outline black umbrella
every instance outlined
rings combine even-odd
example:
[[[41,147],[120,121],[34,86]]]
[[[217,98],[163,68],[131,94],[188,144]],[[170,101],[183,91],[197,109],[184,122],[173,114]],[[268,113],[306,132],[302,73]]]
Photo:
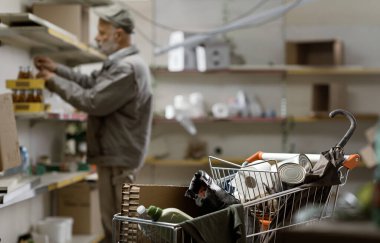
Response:
[[[350,126],[346,133],[343,137],[335,146],[328,150],[321,153],[319,161],[315,164],[310,173],[306,175],[304,183],[307,184],[311,183],[314,185],[337,185],[341,183],[340,178],[340,174],[339,170],[345,160],[344,155],[344,147],[354,132],[356,128],[357,124],[355,117],[349,112],[342,109],[338,109],[333,111],[328,115],[332,118],[339,114],[344,115],[348,118],[350,122]]]

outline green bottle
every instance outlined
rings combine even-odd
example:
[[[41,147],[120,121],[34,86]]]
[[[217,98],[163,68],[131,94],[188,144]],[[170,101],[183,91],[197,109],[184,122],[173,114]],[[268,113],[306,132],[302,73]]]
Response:
[[[168,208],[162,209],[158,207],[151,205],[147,210],[147,214],[150,216],[153,221],[158,221],[172,223],[180,223],[184,221],[192,219],[192,217],[180,210],[175,208]]]

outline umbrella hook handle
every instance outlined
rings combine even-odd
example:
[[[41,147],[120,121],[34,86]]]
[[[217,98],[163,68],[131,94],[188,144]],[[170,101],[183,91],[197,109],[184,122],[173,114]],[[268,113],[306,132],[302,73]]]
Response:
[[[356,128],[357,124],[356,120],[352,113],[342,109],[337,109],[330,112],[329,117],[332,118],[339,114],[346,116],[350,122],[350,127],[342,138],[338,143],[336,146],[342,148],[344,147],[354,132]]]

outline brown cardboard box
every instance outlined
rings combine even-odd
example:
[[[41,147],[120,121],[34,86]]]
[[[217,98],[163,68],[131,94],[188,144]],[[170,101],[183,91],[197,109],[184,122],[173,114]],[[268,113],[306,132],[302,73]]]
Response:
[[[286,64],[295,65],[342,65],[344,61],[343,52],[343,43],[338,40],[312,40],[308,41],[288,41],[286,44]]]
[[[122,190],[122,203],[121,216],[138,217],[136,210],[139,205],[143,205],[148,208],[151,205],[157,206],[161,208],[175,208],[179,209],[193,217],[200,216],[200,209],[195,204],[194,200],[191,199],[184,196],[187,189],[187,187],[175,186],[151,185],[131,184],[124,184]],[[121,242],[139,242],[139,240],[143,242],[151,242],[139,233],[141,233],[135,223],[126,222],[122,222],[120,230],[120,236]],[[156,231],[159,233],[154,237],[162,236],[162,234],[170,235],[170,232],[169,232],[163,228]],[[178,231],[177,240],[182,238],[180,231]]]
[[[191,199],[184,196],[186,191],[188,187],[178,186],[163,185],[135,184],[124,184],[122,191],[122,206],[121,213],[124,215],[132,216],[132,217],[136,216],[136,210],[139,205],[143,205],[147,207],[151,205],[157,206],[161,208],[177,208],[194,217],[199,216],[200,209],[196,206],[194,200]]]
[[[72,33],[78,37],[78,39],[85,43],[89,43],[89,16],[88,7],[78,4],[37,4],[33,4],[32,10],[33,14],[34,14]]]
[[[61,189],[58,192],[58,201],[57,216],[66,216],[74,218],[73,231],[74,234],[94,234],[98,235],[102,234],[103,230],[101,222],[98,194],[96,183],[90,182],[80,182]]]
[[[19,146],[18,137],[15,118],[13,107],[12,95],[9,93],[4,94],[0,94],[0,115],[1,119],[0,126],[0,172],[5,170],[11,168],[21,165],[21,160],[19,150]]]

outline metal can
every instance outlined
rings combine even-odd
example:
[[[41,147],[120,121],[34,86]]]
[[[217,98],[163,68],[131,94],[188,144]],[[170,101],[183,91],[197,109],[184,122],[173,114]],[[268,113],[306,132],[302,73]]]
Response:
[[[283,183],[287,185],[287,189],[298,185],[304,182],[306,173],[306,171],[304,167],[298,164],[294,163],[287,163],[280,166],[279,165],[278,171],[280,178]]]

